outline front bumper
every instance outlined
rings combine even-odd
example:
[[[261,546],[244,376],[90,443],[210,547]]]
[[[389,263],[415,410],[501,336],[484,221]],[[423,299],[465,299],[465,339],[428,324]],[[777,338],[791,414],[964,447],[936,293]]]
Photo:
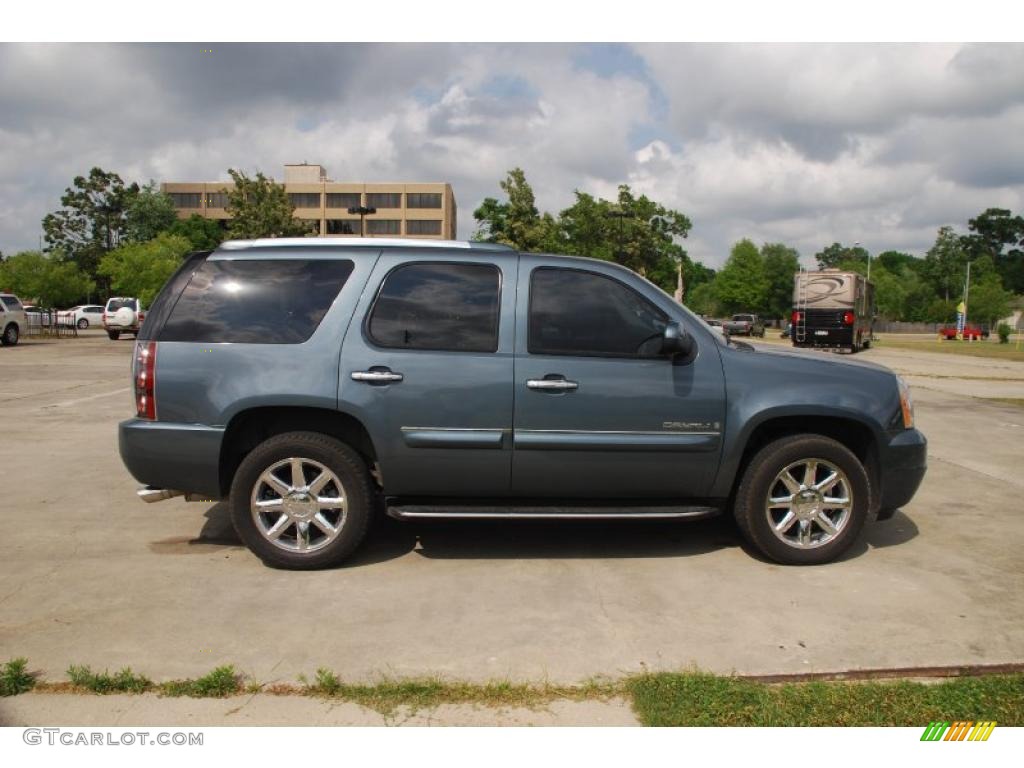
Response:
[[[130,419],[119,424],[119,449],[122,460],[133,477],[144,485],[196,494],[215,499],[221,498],[219,474],[220,453],[224,429],[199,425],[148,421],[139,419]]]
[[[899,508],[910,502],[921,484],[927,468],[927,441],[924,435],[916,429],[909,429],[894,434],[883,448],[880,456],[881,492],[879,519],[887,519]]]

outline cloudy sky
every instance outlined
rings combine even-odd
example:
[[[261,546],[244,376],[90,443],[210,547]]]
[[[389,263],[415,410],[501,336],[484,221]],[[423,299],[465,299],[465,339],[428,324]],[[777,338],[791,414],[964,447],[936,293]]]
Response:
[[[689,215],[695,225],[686,246],[693,257],[718,267],[735,240],[781,241],[797,247],[807,263],[827,243],[860,241],[873,253],[892,248],[923,254],[943,223],[965,228],[967,219],[990,206],[1024,210],[1024,45],[821,45],[289,44],[0,45],[0,238],[3,253],[38,247],[41,217],[55,208],[70,179],[94,166],[119,172],[125,180],[194,181],[225,179],[228,166],[282,177],[284,162],[320,162],[337,181],[449,181],[456,191],[460,238],[472,235],[472,211],[484,196],[499,196],[498,182],[514,165],[524,168],[542,209],[555,212],[571,203],[574,188],[610,198],[621,182]]]

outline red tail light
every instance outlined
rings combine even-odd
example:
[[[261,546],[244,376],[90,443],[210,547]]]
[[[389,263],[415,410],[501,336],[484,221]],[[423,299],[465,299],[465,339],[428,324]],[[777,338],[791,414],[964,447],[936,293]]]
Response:
[[[791,317],[791,322],[795,324],[800,322],[803,317],[803,313],[799,311],[793,311]]]
[[[151,420],[156,420],[155,383],[155,360],[157,352],[157,342],[137,342],[135,352],[134,369],[134,388],[137,412],[137,417]]]
[[[843,315],[843,322],[845,325],[852,326],[854,323],[855,317],[852,312],[847,311]]]

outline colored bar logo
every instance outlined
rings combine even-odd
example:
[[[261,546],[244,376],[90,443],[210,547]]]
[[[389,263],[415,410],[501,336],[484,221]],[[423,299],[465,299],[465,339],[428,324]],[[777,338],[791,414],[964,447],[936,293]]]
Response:
[[[943,721],[932,721],[925,729],[920,741],[987,741],[997,724],[995,721],[980,721],[976,723],[969,721],[955,721],[951,723]]]

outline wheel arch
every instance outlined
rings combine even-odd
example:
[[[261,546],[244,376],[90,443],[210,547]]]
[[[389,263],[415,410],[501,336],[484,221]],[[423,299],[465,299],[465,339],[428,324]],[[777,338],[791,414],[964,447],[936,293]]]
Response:
[[[308,431],[317,432],[337,438],[355,450],[371,469],[377,462],[377,452],[368,432],[360,420],[348,413],[325,408],[298,406],[262,406],[241,411],[233,416],[226,427],[221,446],[219,466],[219,483],[224,499],[228,496],[232,480],[240,463],[249,452],[262,442],[276,435],[293,431]]]
[[[875,430],[868,424],[858,419],[845,415],[819,415],[787,414],[767,417],[751,428],[743,444],[743,449],[729,491],[730,499],[734,496],[746,470],[754,455],[767,444],[784,437],[801,434],[824,436],[835,440],[852,452],[865,467],[872,490],[870,508],[873,515],[877,510],[881,500],[878,439]]]

